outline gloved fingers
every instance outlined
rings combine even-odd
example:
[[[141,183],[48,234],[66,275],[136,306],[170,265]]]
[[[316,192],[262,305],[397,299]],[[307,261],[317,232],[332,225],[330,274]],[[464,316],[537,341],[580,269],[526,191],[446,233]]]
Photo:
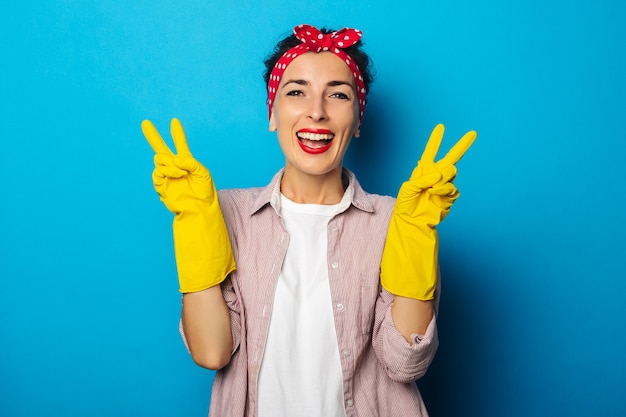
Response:
[[[459,196],[460,196],[460,192],[456,188],[452,189],[447,189],[435,188],[428,190],[429,196],[429,201],[439,209],[443,211],[449,211],[451,207]],[[442,213],[441,221],[448,213]],[[438,195],[433,193],[441,193],[444,195]]]
[[[160,170],[155,169],[152,174],[153,185],[156,191],[161,198],[165,198],[167,187],[167,185],[169,178],[163,174]]]
[[[441,144],[443,138],[444,130],[444,124],[438,124],[432,131],[423,153],[420,159],[419,165],[430,164],[434,164],[435,158]]]
[[[164,177],[173,178],[181,178],[188,175],[188,171],[177,166],[174,162],[176,158],[175,156],[164,154],[156,154],[154,157],[155,168],[155,172]]]
[[[150,120],[144,120],[141,125],[142,131],[148,142],[153,150],[157,154],[168,154],[173,155],[172,151],[167,145],[158,132],[156,128]]]
[[[174,179],[183,178],[188,175],[188,172],[180,169],[174,166],[157,166],[153,172],[154,174],[164,178],[170,178]]]
[[[410,186],[414,191],[418,192],[422,190],[427,189],[433,186],[441,181],[442,177],[441,173],[435,171],[428,174],[423,175],[412,178],[408,182]]]
[[[437,165],[442,164],[450,164],[454,165],[458,162],[473,143],[477,137],[477,133],[474,131],[469,131],[459,140],[441,160],[437,162]]]
[[[432,204],[433,204],[441,211],[439,220],[442,221],[446,217],[455,201],[458,196],[456,197],[449,197],[431,196],[430,200]]]
[[[152,178],[154,187],[157,188],[164,184],[166,182],[166,178],[160,170],[155,169],[152,173]]]
[[[192,155],[188,145],[184,131],[181,122],[176,118],[171,119],[171,134],[173,138],[176,149],[177,155],[191,157]]]
[[[440,167],[439,166],[438,172],[442,173],[441,174],[441,179],[439,183],[442,184],[452,182],[455,178],[457,173],[457,169],[455,165],[444,165]]]
[[[441,184],[428,189],[428,193],[432,195],[443,197],[443,196],[452,198],[456,198],[460,194],[456,186],[449,182],[447,183]]]
[[[174,165],[179,168],[189,172],[195,177],[210,180],[211,178],[208,169],[191,156],[177,156],[172,159]]]

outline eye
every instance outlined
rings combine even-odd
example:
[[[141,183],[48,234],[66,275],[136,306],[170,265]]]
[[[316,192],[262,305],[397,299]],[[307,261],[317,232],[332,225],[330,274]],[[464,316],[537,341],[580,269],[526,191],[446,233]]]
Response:
[[[287,96],[299,96],[303,95],[303,92],[300,90],[291,90],[286,93]]]
[[[349,100],[350,98],[348,95],[342,92],[336,92],[332,94],[331,93],[331,97],[337,98],[343,100]]]

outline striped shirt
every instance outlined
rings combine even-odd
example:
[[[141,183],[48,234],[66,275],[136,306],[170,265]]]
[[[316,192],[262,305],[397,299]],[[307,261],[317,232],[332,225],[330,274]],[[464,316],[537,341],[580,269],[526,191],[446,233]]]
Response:
[[[424,375],[434,356],[438,345],[435,316],[423,335],[413,334],[409,344],[394,326],[390,310],[394,296],[380,286],[380,263],[390,217],[394,203],[394,198],[365,193],[351,172],[344,170],[349,185],[346,191],[352,196],[350,204],[328,222],[327,264],[334,320],[343,378],[343,400],[347,417],[427,416],[427,411],[414,381]],[[259,188],[221,190],[218,195],[237,264],[237,270],[222,283],[223,294],[230,311],[234,349],[229,365],[216,372],[211,399],[209,415],[216,417],[249,417],[257,415],[257,381],[266,343],[275,289],[289,242],[289,236],[280,217],[280,171],[267,187]],[[437,290],[435,307],[440,295]]]

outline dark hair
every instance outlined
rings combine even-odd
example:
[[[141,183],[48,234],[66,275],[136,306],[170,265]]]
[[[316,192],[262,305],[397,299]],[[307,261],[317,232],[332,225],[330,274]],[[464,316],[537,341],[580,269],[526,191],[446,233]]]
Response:
[[[363,44],[360,39],[356,44],[344,49],[347,54],[355,61],[361,73],[366,91],[367,95],[370,90],[370,86],[374,79],[373,68],[371,58],[362,50]],[[265,85],[267,85],[272,71],[276,63],[285,52],[301,43],[301,41],[292,34],[284,38],[276,44],[272,53],[264,60],[265,68],[264,77]],[[332,33],[334,30],[321,27],[320,31],[324,34]]]

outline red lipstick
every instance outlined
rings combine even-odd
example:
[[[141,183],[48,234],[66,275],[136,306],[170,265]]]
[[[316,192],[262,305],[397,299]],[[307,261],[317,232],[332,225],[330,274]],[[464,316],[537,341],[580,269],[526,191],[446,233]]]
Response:
[[[299,130],[296,134],[299,145],[304,152],[311,154],[320,154],[326,152],[331,147],[334,136],[333,132],[326,129],[319,129],[306,128]]]

